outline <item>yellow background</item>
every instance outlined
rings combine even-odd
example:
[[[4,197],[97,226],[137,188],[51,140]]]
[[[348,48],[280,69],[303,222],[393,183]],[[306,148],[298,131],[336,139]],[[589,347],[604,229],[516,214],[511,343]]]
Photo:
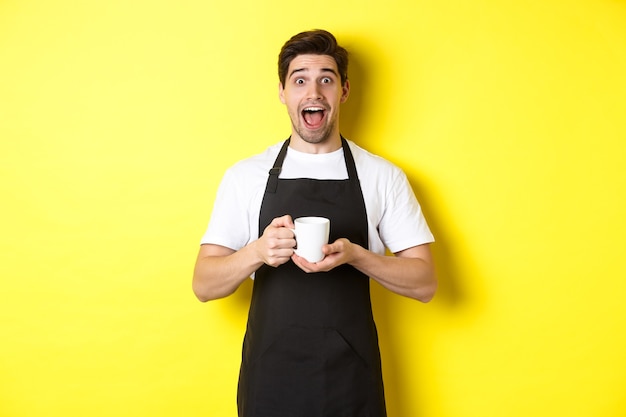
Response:
[[[152,1],[4,0],[0,2],[0,409],[1,417],[114,416],[236,416],[235,391],[250,290],[249,282],[230,298],[203,304],[195,300],[190,287],[193,263],[223,171],[232,164],[288,136],[289,120],[277,97],[276,57],[283,42],[298,31],[320,27],[331,30],[352,53],[352,95],[344,110],[343,134],[403,167],[409,176],[438,241],[433,247],[442,288],[426,306],[373,287],[374,308],[379,327],[390,417],[510,417],[523,416],[616,417],[626,415],[626,263],[624,257],[626,224],[626,3],[620,0],[440,1]]]

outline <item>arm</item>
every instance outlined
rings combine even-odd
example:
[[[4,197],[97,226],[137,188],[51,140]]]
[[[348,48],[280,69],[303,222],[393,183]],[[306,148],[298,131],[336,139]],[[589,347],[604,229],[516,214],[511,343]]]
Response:
[[[394,257],[379,255],[374,253],[345,239],[339,239],[331,244],[325,246],[323,250],[326,256],[323,260],[317,263],[310,263],[295,254],[292,258],[297,265],[306,272],[313,272],[328,271],[342,264],[349,264],[378,282],[392,292],[424,302],[430,301],[433,297],[437,287],[437,283],[429,244],[415,246],[396,253]]]
[[[203,302],[225,297],[231,294],[254,272],[261,266],[265,264],[275,267],[288,262],[294,251],[295,241],[293,233],[290,229],[294,227],[291,217],[287,215],[273,220],[259,239],[254,241],[237,251],[220,245],[206,244],[200,247],[194,270],[192,286],[194,292],[198,299]]]

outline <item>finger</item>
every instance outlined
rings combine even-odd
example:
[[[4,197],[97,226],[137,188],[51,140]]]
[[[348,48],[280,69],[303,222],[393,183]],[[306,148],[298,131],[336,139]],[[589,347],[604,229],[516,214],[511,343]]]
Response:
[[[325,255],[329,255],[335,253],[340,252],[340,245],[337,241],[331,244],[327,244],[322,247],[322,251]]]
[[[295,244],[295,236],[294,232],[291,228],[285,227],[280,227],[276,229],[276,237],[280,239],[290,239],[294,241],[294,246]]]
[[[295,264],[299,266],[302,270],[308,273],[326,272],[333,269],[334,265],[332,260],[327,257],[320,261],[315,263],[311,263],[304,258],[295,254],[291,257]]]
[[[294,224],[292,219],[290,215],[283,215],[285,216],[278,217],[273,219],[271,223],[272,226],[276,227],[280,227],[293,228]]]
[[[274,248],[269,252],[269,256],[271,257],[284,258],[290,258],[294,254],[294,250],[291,248]]]
[[[344,252],[349,249],[350,241],[345,238],[339,238],[333,242],[324,246],[322,249],[326,255],[335,253],[339,253]]]
[[[290,259],[289,255],[285,257],[273,257],[269,259],[268,259],[266,263],[271,266],[276,267],[287,263]]]
[[[303,258],[299,256],[294,253],[291,258],[294,263],[295,264],[301,269],[305,272],[309,273],[314,271],[310,267],[315,265],[310,263]]]

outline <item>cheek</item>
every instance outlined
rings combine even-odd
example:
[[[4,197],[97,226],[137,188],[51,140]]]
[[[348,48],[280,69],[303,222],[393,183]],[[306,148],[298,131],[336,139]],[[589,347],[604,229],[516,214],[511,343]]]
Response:
[[[292,119],[297,119],[299,118],[299,114],[298,105],[294,103],[290,103],[288,100],[286,103],[286,105],[288,113]]]

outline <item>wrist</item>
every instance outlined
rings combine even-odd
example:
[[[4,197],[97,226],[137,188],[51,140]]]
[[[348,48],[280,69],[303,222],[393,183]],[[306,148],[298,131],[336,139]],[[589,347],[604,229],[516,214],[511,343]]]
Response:
[[[367,258],[368,250],[361,246],[353,242],[347,241],[349,246],[347,253],[351,255],[347,263],[352,266],[357,268],[362,265]]]
[[[263,254],[260,248],[260,238],[251,242],[242,250],[244,253],[244,259],[250,259],[251,263],[250,267],[254,269],[254,270],[258,269],[261,265],[265,263],[265,258],[264,260]],[[246,254],[245,252],[249,252]]]

